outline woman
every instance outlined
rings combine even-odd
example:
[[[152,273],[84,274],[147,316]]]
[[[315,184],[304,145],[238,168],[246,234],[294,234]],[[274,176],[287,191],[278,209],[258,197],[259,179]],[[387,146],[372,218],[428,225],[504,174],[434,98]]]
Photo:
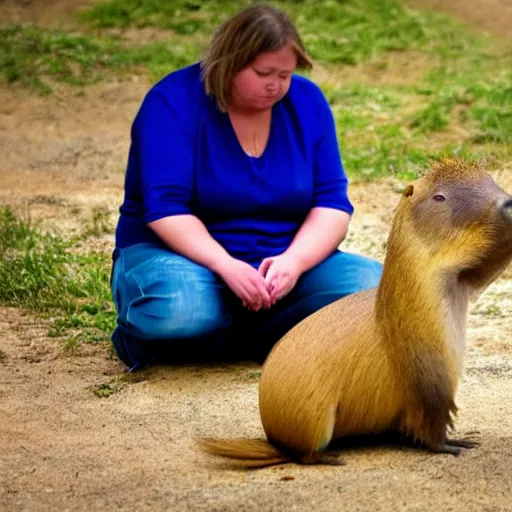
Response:
[[[112,338],[120,359],[132,370],[166,358],[177,360],[182,354],[262,357],[285,332],[311,313],[341,297],[377,285],[382,266],[375,261],[336,250],[345,237],[353,209],[347,194],[347,180],[341,162],[332,113],[320,89],[308,80],[293,73],[312,66],[293,23],[283,12],[260,4],[245,9],[221,25],[202,61],[167,75],[148,92],[133,123],[124,197],[117,228],[112,279],[112,291],[118,313],[118,324]]]

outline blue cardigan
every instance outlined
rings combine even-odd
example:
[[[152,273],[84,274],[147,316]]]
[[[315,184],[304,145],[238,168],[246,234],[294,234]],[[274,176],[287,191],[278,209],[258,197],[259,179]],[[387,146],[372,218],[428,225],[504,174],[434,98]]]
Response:
[[[146,224],[164,217],[183,214],[195,214],[205,225],[209,233],[233,256],[256,266],[263,258],[279,254],[287,248],[311,208],[317,206],[332,208],[352,213],[353,208],[347,195],[347,180],[341,161],[332,113],[320,88],[304,77],[293,75],[288,94],[273,107],[269,140],[263,154],[256,158],[247,155],[239,143],[228,116],[217,109],[214,99],[207,96],[200,78],[200,67],[198,63],[171,73],[153,86],[144,99],[132,125],[130,150],[125,181],[125,194],[116,231],[116,246],[121,248],[143,242],[162,243]]]

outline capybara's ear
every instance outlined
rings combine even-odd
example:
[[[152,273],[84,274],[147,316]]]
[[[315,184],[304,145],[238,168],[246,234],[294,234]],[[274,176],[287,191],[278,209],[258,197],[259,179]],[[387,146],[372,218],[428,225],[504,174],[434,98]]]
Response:
[[[408,185],[406,189],[404,190],[403,195],[406,197],[412,196],[414,191],[414,186],[412,185]]]

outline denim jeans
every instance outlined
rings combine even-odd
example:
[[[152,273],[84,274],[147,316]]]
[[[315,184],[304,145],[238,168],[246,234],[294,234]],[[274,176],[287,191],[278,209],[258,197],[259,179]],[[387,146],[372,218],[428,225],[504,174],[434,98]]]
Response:
[[[275,343],[293,326],[317,310],[346,295],[377,286],[382,272],[382,266],[379,262],[354,254],[337,251],[321,263],[302,275],[291,292],[269,309],[252,312],[242,307],[241,302],[231,291],[218,275],[188,259],[160,246],[144,243],[115,250],[112,274],[112,292],[118,315],[117,326],[112,337],[115,349],[120,359],[132,370],[160,361],[179,361],[184,359],[245,358],[262,360]]]

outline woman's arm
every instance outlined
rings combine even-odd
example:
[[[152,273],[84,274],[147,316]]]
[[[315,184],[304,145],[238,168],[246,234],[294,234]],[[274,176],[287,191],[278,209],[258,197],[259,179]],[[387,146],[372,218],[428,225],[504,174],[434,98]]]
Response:
[[[210,234],[200,219],[193,215],[187,214],[161,218],[148,224],[164,243],[174,251],[203,266],[218,274],[241,300],[245,306],[257,311],[262,307],[270,307],[271,303],[270,296],[263,278],[252,266],[231,256]]]
[[[232,258],[228,253],[210,234],[201,220],[195,216],[190,214],[185,214],[166,217],[159,219],[148,224],[148,225],[159,237],[170,248],[175,252],[182,255],[195,262],[217,273]]]
[[[301,274],[320,263],[336,250],[346,236],[351,216],[347,212],[330,208],[318,207],[314,207],[310,211],[293,240],[291,244],[284,254],[290,256],[296,260]]]

